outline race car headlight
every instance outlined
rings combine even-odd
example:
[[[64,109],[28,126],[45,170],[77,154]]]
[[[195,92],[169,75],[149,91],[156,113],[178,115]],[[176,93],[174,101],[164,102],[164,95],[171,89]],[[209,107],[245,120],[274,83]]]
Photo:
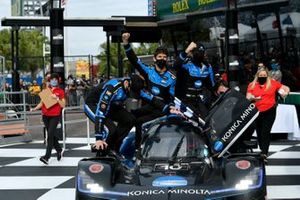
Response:
[[[78,173],[77,184],[78,189],[80,192],[89,193],[103,193],[104,189],[102,186],[95,182],[95,180],[84,171],[82,170],[81,169]]]
[[[235,188],[238,190],[244,190],[249,189],[249,187],[253,185],[253,180],[241,180],[240,182],[235,185]]]
[[[235,185],[235,189],[240,190],[245,190],[258,187],[262,184],[262,171],[257,168],[256,168],[245,177],[246,178],[241,180]]]
[[[87,183],[86,188],[91,190],[89,191],[92,193],[103,193],[104,189],[103,187],[96,183],[92,183],[94,184],[88,184]]]

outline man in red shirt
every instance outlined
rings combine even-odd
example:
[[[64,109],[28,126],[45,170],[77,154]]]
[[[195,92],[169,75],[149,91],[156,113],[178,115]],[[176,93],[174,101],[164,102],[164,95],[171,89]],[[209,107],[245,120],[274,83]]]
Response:
[[[259,146],[262,152],[262,154],[266,161],[270,143],[270,134],[276,115],[276,94],[279,93],[283,98],[287,96],[290,90],[287,86],[283,85],[279,82],[272,79],[269,72],[266,68],[263,67],[258,69],[258,70],[253,81],[248,85],[247,94],[246,96],[249,100],[254,102],[257,108],[261,112],[256,120],[256,129],[258,140]]]
[[[31,110],[34,111],[40,109],[42,109],[42,115],[44,124],[48,133],[47,142],[46,154],[44,156],[40,157],[40,161],[44,163],[44,164],[48,164],[48,160],[50,159],[52,150],[54,146],[57,153],[57,160],[60,161],[62,157],[63,151],[63,150],[59,144],[57,136],[55,134],[57,126],[60,120],[62,108],[65,106],[65,97],[64,90],[62,89],[58,86],[59,76],[58,74],[52,73],[50,79],[50,83],[49,88],[51,89],[52,93],[52,95],[48,97],[54,99],[58,102],[52,106],[48,108],[45,105],[42,101],[33,109]]]

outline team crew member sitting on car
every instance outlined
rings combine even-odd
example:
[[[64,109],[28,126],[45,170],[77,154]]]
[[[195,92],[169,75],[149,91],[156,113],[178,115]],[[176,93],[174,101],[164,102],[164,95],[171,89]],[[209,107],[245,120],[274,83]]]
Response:
[[[157,48],[154,54],[153,59],[155,63],[154,66],[146,65],[137,57],[129,43],[130,33],[122,33],[122,39],[126,54],[130,62],[139,73],[145,78],[147,90],[154,96],[162,100],[166,104],[170,104],[174,97],[176,80],[174,75],[168,70],[167,61],[168,53],[167,49],[161,47]],[[150,104],[147,104],[139,109],[132,111],[137,119],[136,130],[136,135],[141,135],[142,129],[141,127],[144,122],[150,121],[156,118],[164,115],[161,110]]]
[[[185,104],[193,109],[196,113],[204,118],[208,113],[212,88],[215,83],[213,70],[210,64],[206,61],[206,57],[205,48],[202,44],[197,45],[195,42],[191,42],[184,52],[181,52],[175,63],[176,74],[177,78],[175,90],[175,96],[182,100]]]
[[[248,85],[247,94],[246,96],[249,100],[254,102],[256,106],[260,113],[255,122],[259,146],[261,150],[262,154],[266,161],[269,149],[270,141],[270,134],[276,115],[276,95],[278,92],[281,97],[286,97],[290,90],[287,86],[283,85],[279,82],[272,79],[267,68],[263,67],[257,70],[257,72],[253,81]]]
[[[132,75],[131,78],[127,78],[113,79],[100,84],[96,87],[92,88],[87,97],[84,107],[84,111],[87,116],[95,123],[95,133],[96,141],[95,145],[96,149],[105,149],[108,145],[109,148],[118,152],[121,144],[123,140],[134,125],[135,125],[136,119],[133,114],[127,111],[124,107],[123,103],[129,96],[130,91],[137,93],[143,98],[145,98],[150,102],[155,105],[161,110],[165,110],[167,107],[162,101],[152,96],[147,92],[143,90],[144,84],[143,80],[137,75]],[[105,130],[104,124],[106,125],[109,131]],[[117,128],[113,122],[118,122]]]
[[[121,78],[119,79],[112,79],[91,89],[86,99],[84,107],[84,111],[87,116],[95,123],[95,135],[96,141],[95,145],[96,149],[105,149],[108,145],[109,148],[118,152],[118,148],[120,145],[122,140],[128,133],[135,123],[135,117],[129,112],[125,109],[123,103],[128,97],[131,85],[131,81],[130,78]],[[118,122],[117,128],[114,124],[113,121]],[[108,130],[103,129],[105,124],[108,128]],[[109,131],[110,135],[107,135]]]

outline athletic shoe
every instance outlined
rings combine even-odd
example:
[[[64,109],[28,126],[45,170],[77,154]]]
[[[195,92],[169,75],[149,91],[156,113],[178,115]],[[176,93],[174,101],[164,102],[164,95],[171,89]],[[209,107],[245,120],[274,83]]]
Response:
[[[263,160],[265,164],[269,164],[268,163],[267,155],[266,154],[262,154]]]
[[[41,156],[39,160],[45,164],[46,165],[48,165],[48,159],[43,156],[42,158]]]
[[[63,156],[64,150],[60,150],[62,151],[58,153],[57,151],[57,160],[60,161],[61,160]]]

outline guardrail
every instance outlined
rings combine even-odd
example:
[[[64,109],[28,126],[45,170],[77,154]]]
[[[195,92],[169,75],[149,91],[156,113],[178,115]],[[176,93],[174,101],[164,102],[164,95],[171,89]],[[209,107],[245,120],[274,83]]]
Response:
[[[290,92],[288,96],[281,101],[281,103],[286,104],[298,105],[299,107],[300,103],[300,92]]]
[[[66,125],[70,124],[81,123],[83,122],[86,123],[87,129],[86,127],[87,137],[87,144],[90,145],[90,126],[88,117],[81,119],[66,120],[67,111],[75,110],[82,111],[82,107],[78,106],[75,107],[67,107],[62,110],[62,119],[61,123],[62,127],[61,126],[62,133],[63,139],[62,137],[63,143],[63,148],[66,149]],[[29,125],[27,120],[21,119],[22,120],[18,119],[14,118],[15,119],[9,119],[1,121],[0,120],[1,124],[6,125],[14,124],[17,120],[18,121],[24,124],[24,128],[27,130],[31,130],[37,128],[43,128],[45,127],[43,123],[42,123],[39,125]],[[13,114],[19,115],[23,115],[27,116],[34,115],[40,115],[41,113],[41,111],[28,112],[29,111],[19,111],[21,112],[16,112]],[[10,128],[6,128],[2,130],[11,130]]]
[[[66,149],[66,125],[69,124],[84,122],[86,122],[87,130],[87,144],[90,145],[90,136],[89,119],[87,118],[83,119],[79,119],[66,121],[66,111],[71,110],[81,110],[82,108],[81,106],[77,106],[75,107],[65,107],[62,111],[62,127],[63,143],[63,149]]]

